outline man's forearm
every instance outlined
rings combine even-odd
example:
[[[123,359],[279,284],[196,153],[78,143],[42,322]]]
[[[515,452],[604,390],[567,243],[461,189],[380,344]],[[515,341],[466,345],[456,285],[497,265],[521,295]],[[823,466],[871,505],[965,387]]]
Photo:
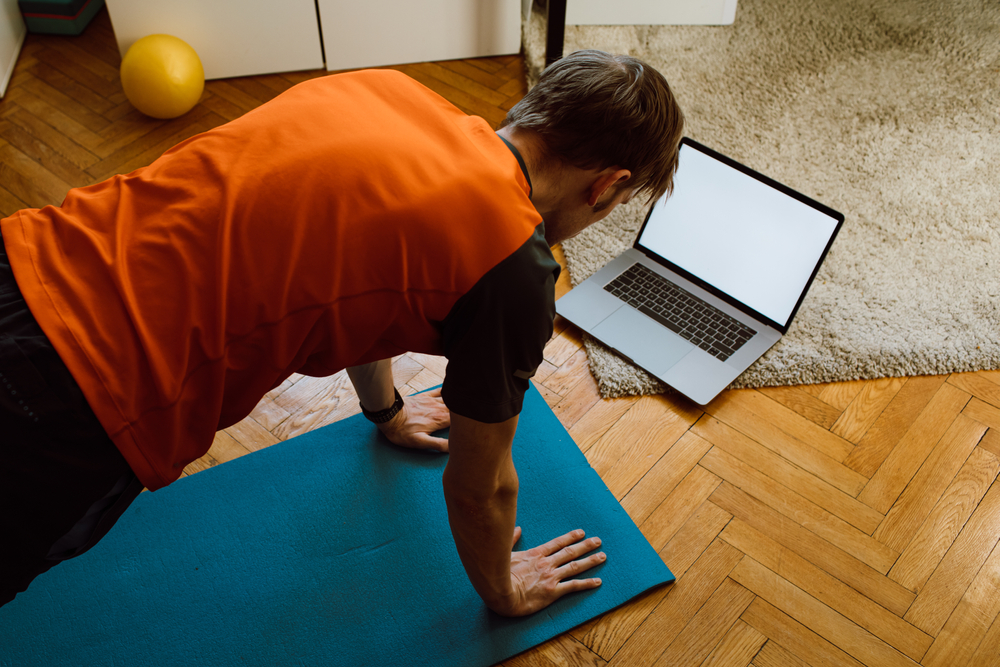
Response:
[[[395,398],[395,391],[391,359],[385,359],[372,363],[347,368],[347,372],[357,393],[361,403],[369,412],[376,412],[384,410],[393,405]]]
[[[511,454],[511,445],[517,422],[517,417],[500,424],[483,424],[452,414],[452,426],[450,434],[451,456],[443,477],[444,493],[448,508],[449,520],[457,549],[471,583],[487,605],[501,613],[506,613],[514,602],[510,568],[512,541],[516,520],[518,481]]]

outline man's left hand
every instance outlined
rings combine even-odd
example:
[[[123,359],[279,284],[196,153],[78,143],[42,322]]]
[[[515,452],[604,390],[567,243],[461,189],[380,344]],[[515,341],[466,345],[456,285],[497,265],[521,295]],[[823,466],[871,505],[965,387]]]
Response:
[[[440,388],[404,397],[404,407],[397,415],[387,422],[378,426],[382,433],[393,443],[403,447],[444,452],[448,452],[448,440],[430,435],[450,426],[450,413],[441,396]]]

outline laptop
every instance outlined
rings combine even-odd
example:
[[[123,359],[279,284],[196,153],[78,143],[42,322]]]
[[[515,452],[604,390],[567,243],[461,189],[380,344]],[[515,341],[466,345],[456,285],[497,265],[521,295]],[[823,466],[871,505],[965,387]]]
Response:
[[[633,246],[556,302],[556,312],[657,378],[701,405],[707,404],[787,333],[794,317],[845,219],[842,214],[686,137],[681,142],[673,195],[658,199],[650,209]]]

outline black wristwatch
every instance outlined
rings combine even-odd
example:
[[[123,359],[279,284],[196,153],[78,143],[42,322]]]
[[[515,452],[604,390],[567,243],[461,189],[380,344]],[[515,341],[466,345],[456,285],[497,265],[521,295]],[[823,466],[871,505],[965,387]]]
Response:
[[[361,409],[363,414],[367,419],[376,424],[381,424],[387,422],[397,415],[403,409],[403,400],[397,389],[394,388],[395,397],[395,401],[393,405],[387,409],[376,412],[369,411],[361,404]]]

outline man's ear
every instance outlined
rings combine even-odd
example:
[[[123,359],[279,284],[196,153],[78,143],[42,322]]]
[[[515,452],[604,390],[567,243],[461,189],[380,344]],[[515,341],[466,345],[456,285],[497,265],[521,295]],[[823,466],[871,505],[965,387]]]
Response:
[[[625,183],[631,176],[631,172],[626,169],[606,168],[600,172],[592,183],[588,195],[588,206],[594,207],[604,196],[609,190]]]

